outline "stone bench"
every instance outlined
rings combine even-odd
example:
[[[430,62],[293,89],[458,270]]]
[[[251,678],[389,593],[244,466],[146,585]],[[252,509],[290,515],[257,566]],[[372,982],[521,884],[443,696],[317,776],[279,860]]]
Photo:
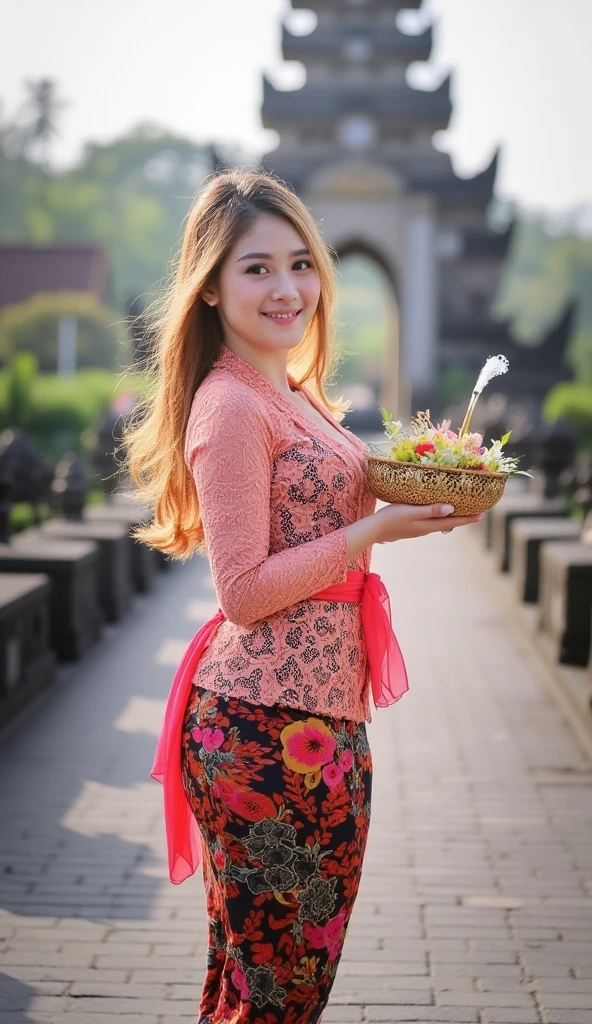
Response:
[[[131,535],[131,529],[149,521],[149,512],[131,504],[109,502],[104,504],[93,506],[89,506],[84,510],[85,521],[90,523],[109,522],[123,525],[128,530],[128,542],[133,586],[139,592],[146,592],[152,587],[157,569],[157,563],[156,552],[152,549],[134,539]]]
[[[115,491],[111,497],[111,503],[114,507],[127,509],[128,511],[137,513],[138,507],[143,508],[135,501],[124,494]],[[155,549],[150,549],[156,561],[156,566],[159,571],[168,571],[177,563],[176,560],[166,555],[162,551]],[[151,518],[151,510],[146,510],[147,517]]]
[[[563,500],[556,498],[544,498],[536,494],[526,493],[522,495],[516,494],[503,497],[491,511],[491,545],[497,567],[501,572],[509,572],[511,565],[510,534],[510,525],[512,521],[520,517],[566,517],[567,513]]]
[[[569,517],[562,518],[536,517],[518,517],[510,521],[510,561],[512,574],[519,600],[530,603],[537,603],[539,594],[540,560],[540,550],[543,542],[570,540],[577,542],[580,538],[581,525]]]
[[[41,535],[62,540],[88,540],[97,544],[100,554],[98,580],[99,600],[105,619],[109,622],[119,621],[127,611],[132,601],[131,571],[128,532],[127,528],[120,523],[78,521],[63,519],[55,519],[44,522],[40,528]]]
[[[592,546],[570,541],[542,543],[541,550],[540,583],[540,611],[539,626],[552,638],[559,662],[573,665],[586,666],[589,660],[591,636],[592,591]]]
[[[56,653],[50,646],[50,599],[52,584],[49,576],[41,574],[0,573],[0,724],[7,720],[37,692],[53,680],[56,668]]]
[[[89,541],[65,541],[42,535],[36,528],[16,535],[10,544],[0,544],[0,571],[20,574],[45,573],[52,581],[52,590],[50,601],[50,631],[51,645],[60,659],[73,660],[80,658],[92,644],[100,638],[102,617],[97,597],[97,583],[99,563],[99,551],[97,545]]]
[[[506,483],[503,496],[501,500],[507,501],[513,497],[519,497],[531,494],[526,478],[511,475]],[[475,526],[475,531],[481,534],[484,546],[489,551],[492,545],[492,533],[493,515],[494,507],[485,511],[483,519],[478,522]]]

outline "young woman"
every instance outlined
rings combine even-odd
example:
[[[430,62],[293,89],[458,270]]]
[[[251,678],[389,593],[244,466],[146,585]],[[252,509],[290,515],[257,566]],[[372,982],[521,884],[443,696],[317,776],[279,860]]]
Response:
[[[338,423],[347,403],[326,396],[323,383],[333,362],[332,331],[335,291],[333,256],[305,205],[278,178],[237,168],[209,177],[188,217],[178,269],[161,326],[154,367],[155,389],[126,439],[131,476],[154,507],[153,523],[137,531],[140,540],[183,560],[196,551],[209,558],[219,611],[194,637],[174,678],[151,775],[163,783],[170,879],[180,883],[203,861],[209,932],[207,970],[198,1024],[317,1024],[328,1000],[360,881],[370,815],[372,764],[366,734],[370,689],[377,707],[395,702],[408,688],[404,664],[391,628],[388,598],[378,575],[369,571],[372,544],[439,531],[451,506],[377,505],[365,482],[364,443]],[[450,528],[476,521],[474,516],[449,519]]]

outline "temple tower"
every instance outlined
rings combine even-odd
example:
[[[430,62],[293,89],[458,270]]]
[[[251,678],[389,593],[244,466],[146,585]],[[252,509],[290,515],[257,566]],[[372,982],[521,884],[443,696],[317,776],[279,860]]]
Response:
[[[415,35],[403,33],[396,22],[399,9],[419,8],[422,0],[292,0],[292,8],[313,9],[318,23],[310,34],[296,36],[283,25],[282,48],[284,59],[301,61],[306,67],[306,84],[298,90],[279,91],[264,77],[263,125],[280,133],[280,146],[263,157],[262,166],[289,181],[314,214],[327,238],[341,256],[359,252],[373,259],[385,271],[399,310],[399,325],[393,324],[387,374],[381,384],[380,403],[402,415],[433,404],[438,372],[445,365],[462,363],[479,368],[483,350],[481,329],[488,316],[511,233],[499,234],[489,228],[485,214],[496,182],[497,153],[488,168],[468,180],[455,175],[449,155],[434,148],[432,134],[448,126],[451,113],[450,76],[431,92],[409,87],[405,75],[410,62],[428,60],[432,46],[432,28]]]

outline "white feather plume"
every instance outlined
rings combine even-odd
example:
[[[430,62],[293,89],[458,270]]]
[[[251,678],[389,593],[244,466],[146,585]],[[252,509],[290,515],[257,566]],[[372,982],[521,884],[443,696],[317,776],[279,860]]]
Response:
[[[509,360],[502,354],[488,358],[480,373],[472,393],[481,394],[482,390],[489,382],[494,377],[507,372],[509,365]]]

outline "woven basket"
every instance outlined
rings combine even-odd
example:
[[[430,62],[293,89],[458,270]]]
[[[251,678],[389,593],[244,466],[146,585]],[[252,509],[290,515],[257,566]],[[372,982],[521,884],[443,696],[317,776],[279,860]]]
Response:
[[[495,505],[502,497],[508,477],[508,473],[497,473],[461,468],[453,468],[397,461],[392,458],[366,453],[368,487],[377,498],[388,503],[401,503],[417,505],[426,505],[436,503],[446,503],[454,506],[454,514],[464,516],[486,511]]]

